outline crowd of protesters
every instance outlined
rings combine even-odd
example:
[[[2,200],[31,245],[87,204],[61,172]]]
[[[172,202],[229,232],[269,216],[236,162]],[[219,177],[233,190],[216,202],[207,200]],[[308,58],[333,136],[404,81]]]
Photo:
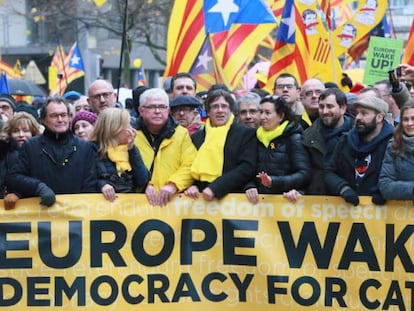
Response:
[[[0,93],[0,196],[6,209],[13,209],[19,198],[40,197],[40,204],[52,207],[58,194],[101,193],[106,200],[113,202],[119,193],[145,193],[150,205],[165,206],[178,192],[195,200],[200,197],[208,201],[222,198],[229,193],[245,193],[248,201],[257,205],[261,194],[281,194],[290,201],[296,201],[300,195],[337,195],[353,205],[359,205],[359,196],[371,196],[373,204],[383,205],[388,200],[414,200],[414,66],[401,63],[401,77],[389,80],[380,80],[373,85],[353,90],[351,80],[345,76],[341,83],[349,89],[346,93],[333,83],[312,78],[300,85],[293,75],[284,73],[276,77],[272,94],[258,88],[247,90],[230,90],[224,85],[218,84],[203,92],[197,92],[197,82],[189,73],[179,73],[165,81],[164,88],[137,87],[133,92],[127,109],[117,104],[113,84],[99,78],[90,84],[87,94],[71,94],[65,98],[51,97],[37,110],[30,105],[18,103],[9,95]]]

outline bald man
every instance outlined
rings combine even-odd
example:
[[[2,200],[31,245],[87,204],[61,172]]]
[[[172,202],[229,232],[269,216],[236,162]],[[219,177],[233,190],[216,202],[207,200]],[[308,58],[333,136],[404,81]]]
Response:
[[[98,79],[90,84],[88,91],[88,98],[87,100],[92,110],[93,111],[98,114],[103,110],[107,108],[114,107],[116,103],[116,99],[113,86],[108,80]]]

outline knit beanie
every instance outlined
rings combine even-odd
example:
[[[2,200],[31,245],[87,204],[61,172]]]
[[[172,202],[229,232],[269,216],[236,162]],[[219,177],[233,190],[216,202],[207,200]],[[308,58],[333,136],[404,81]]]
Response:
[[[15,100],[11,95],[3,93],[4,94],[0,94],[0,101],[2,101],[6,102],[10,105],[14,112],[16,109],[16,104]]]
[[[74,131],[74,126],[76,123],[77,122],[81,120],[86,121],[93,125],[94,125],[97,119],[97,115],[95,113],[88,111],[83,110],[76,113],[76,114],[72,120],[72,131]]]

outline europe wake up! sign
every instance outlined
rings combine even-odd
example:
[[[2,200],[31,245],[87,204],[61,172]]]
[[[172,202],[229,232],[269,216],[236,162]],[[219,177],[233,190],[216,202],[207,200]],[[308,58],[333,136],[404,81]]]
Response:
[[[413,297],[414,211],[412,202],[390,202],[383,206],[372,205],[369,197],[362,197],[360,206],[351,206],[338,197],[304,196],[294,204],[277,195],[265,195],[255,207],[247,202],[244,194],[232,194],[219,201],[192,200],[178,195],[165,207],[150,207],[142,194],[121,194],[114,203],[106,202],[100,194],[58,195],[56,204],[50,208],[41,208],[38,198],[20,200],[15,210],[6,211],[0,200],[0,305],[2,310],[178,310],[258,310],[413,310]]]
[[[368,53],[366,61],[364,74],[363,83],[367,85],[372,85],[376,82],[386,79],[388,80],[388,71],[395,68],[400,64],[400,60],[403,47],[403,40],[371,36],[369,42]]]

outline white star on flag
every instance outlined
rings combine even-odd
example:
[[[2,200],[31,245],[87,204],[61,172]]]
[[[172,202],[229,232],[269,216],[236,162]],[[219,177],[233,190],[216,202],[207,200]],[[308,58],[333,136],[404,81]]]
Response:
[[[206,71],[208,68],[208,64],[212,59],[213,58],[208,55],[208,51],[206,49],[203,54],[198,57],[198,62],[196,67],[202,66]]]
[[[292,4],[290,15],[289,13],[289,17],[281,19],[281,23],[283,23],[288,26],[288,38],[292,38],[291,37],[295,32],[295,16],[294,7]]]
[[[225,27],[226,26],[228,22],[230,14],[233,13],[238,13],[239,11],[239,6],[234,3],[233,0],[231,0],[231,3],[229,3],[229,0],[218,0],[216,4],[207,12],[212,13],[220,13],[222,16]]]
[[[75,54],[74,54],[71,59],[70,62],[71,62],[71,66],[75,66],[79,64],[80,58],[81,57],[79,57]]]

